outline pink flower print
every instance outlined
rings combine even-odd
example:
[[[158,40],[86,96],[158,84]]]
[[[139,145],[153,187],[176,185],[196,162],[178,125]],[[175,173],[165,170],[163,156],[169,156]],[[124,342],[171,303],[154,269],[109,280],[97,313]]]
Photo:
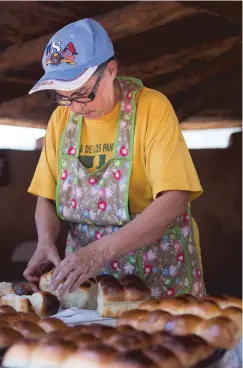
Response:
[[[167,296],[174,296],[175,295],[175,291],[174,288],[169,288],[168,290],[167,288],[166,295]]]
[[[100,211],[105,211],[107,206],[107,203],[105,201],[101,201],[99,202],[98,203],[98,209],[102,210]]]
[[[185,260],[184,254],[183,253],[179,253],[177,256],[177,261],[180,262],[184,262]]]
[[[61,175],[61,179],[64,180],[66,180],[67,176],[68,178],[68,174],[67,170],[63,170]]]
[[[187,213],[185,214],[184,215],[184,219],[185,221],[189,222],[190,219],[188,213]]]
[[[132,98],[132,92],[129,91],[126,96],[128,100],[131,100]]]
[[[174,245],[174,248],[176,252],[181,252],[182,248],[182,246],[180,242],[176,242]]]
[[[148,259],[147,253],[143,253],[143,256],[142,254],[143,261],[147,261]]]
[[[125,104],[124,110],[126,110],[124,111],[128,113],[132,111],[132,105],[130,104]]]
[[[109,262],[111,263],[110,264],[113,270],[119,270],[120,264],[118,260],[113,260]]]
[[[121,171],[120,170],[116,170],[113,175],[114,178],[119,181],[121,177]]]
[[[89,184],[91,185],[95,185],[97,183],[97,179],[93,178],[89,178],[88,181]]]
[[[145,265],[144,268],[145,275],[148,275],[152,273],[152,266],[150,265]]]
[[[196,275],[199,279],[201,275],[201,273],[200,269],[197,269],[196,271]]]
[[[76,209],[75,208],[77,207],[77,203],[76,199],[72,199],[72,208]]]
[[[106,192],[105,188],[101,188],[98,193],[100,198],[105,198],[106,196]]]
[[[120,151],[120,155],[124,157],[128,155],[128,149],[127,148],[123,146],[124,147],[121,147]]]
[[[68,150],[68,155],[75,156],[76,152],[76,148],[74,147],[70,147]]]
[[[96,231],[95,234],[95,239],[98,240],[102,237],[102,234],[98,231]]]

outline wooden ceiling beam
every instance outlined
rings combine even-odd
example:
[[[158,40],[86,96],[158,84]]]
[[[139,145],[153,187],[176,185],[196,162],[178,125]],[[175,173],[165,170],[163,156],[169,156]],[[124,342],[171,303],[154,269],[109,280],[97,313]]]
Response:
[[[171,73],[183,68],[187,64],[192,61],[201,60],[199,61],[208,60],[212,60],[217,57],[231,50],[234,46],[240,42],[240,37],[236,36],[220,41],[216,41],[209,44],[199,45],[191,47],[181,50],[177,52],[167,54],[159,57],[150,61],[136,64],[129,66],[121,66],[119,69],[119,74],[122,75],[131,76],[139,78],[145,81],[157,76],[160,75]]]
[[[209,67],[201,73],[198,73],[192,77],[183,76],[162,86],[165,94],[170,94],[178,92],[198,83],[212,75],[215,74],[220,66],[220,59],[217,65],[217,60],[221,55],[228,54],[236,45],[240,45],[240,37],[236,36],[230,38],[208,44],[195,46],[184,49],[177,52],[164,55],[150,61],[127,66],[120,65],[119,74],[139,78],[145,82],[150,80],[158,76],[162,76],[169,73],[172,73],[184,68],[189,62],[200,60],[200,62],[205,61],[215,61],[215,65]],[[1,81],[20,84],[33,85],[37,82],[28,78],[5,76]],[[191,69],[192,73],[195,69]]]
[[[238,25],[242,25],[242,1],[235,1],[229,0],[231,1],[179,1],[179,3],[189,7],[193,7],[201,9],[215,16],[219,16]]]
[[[187,7],[174,1],[172,2],[138,2],[110,12],[106,14],[95,17],[93,18],[100,22],[107,31],[113,41],[154,28],[164,25],[177,20],[197,14],[201,12],[199,9],[191,7]],[[2,73],[12,69],[24,67],[36,62],[41,62],[42,55],[45,47],[52,35],[51,33],[38,38],[18,45],[9,46],[0,56],[0,68]]]

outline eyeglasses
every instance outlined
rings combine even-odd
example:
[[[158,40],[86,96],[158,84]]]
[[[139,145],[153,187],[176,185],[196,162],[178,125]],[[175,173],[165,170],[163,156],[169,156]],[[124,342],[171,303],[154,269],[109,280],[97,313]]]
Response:
[[[54,102],[58,104],[60,106],[69,106],[73,103],[71,102],[76,102],[82,104],[86,104],[94,100],[96,96],[97,91],[101,80],[104,74],[105,68],[107,64],[107,62],[106,61],[105,65],[100,66],[99,70],[100,69],[104,69],[103,70],[97,79],[97,80],[92,90],[89,95],[85,96],[81,95],[80,96],[78,92],[73,95],[75,96],[67,97],[63,96],[55,92],[54,98]]]

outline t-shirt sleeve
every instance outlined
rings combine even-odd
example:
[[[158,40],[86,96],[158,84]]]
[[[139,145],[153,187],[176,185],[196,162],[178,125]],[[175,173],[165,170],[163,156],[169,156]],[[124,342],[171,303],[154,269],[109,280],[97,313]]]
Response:
[[[171,104],[164,96],[163,103],[163,107],[155,109],[155,113],[150,114],[153,121],[148,123],[153,131],[153,126],[156,126],[145,151],[146,167],[147,174],[153,191],[153,198],[155,199],[160,192],[172,190],[181,190],[190,192],[190,201],[198,197],[203,191],[194,165],[180,128],[178,120]]]
[[[53,200],[55,200],[56,187],[57,179],[57,158],[56,141],[55,130],[56,112],[54,112],[50,118],[44,140],[43,148],[30,186],[28,189],[28,192],[34,195]]]

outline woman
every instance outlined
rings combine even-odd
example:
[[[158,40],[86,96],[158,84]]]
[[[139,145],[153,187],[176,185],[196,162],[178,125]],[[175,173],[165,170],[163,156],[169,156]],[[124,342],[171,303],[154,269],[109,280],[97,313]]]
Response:
[[[117,277],[131,273],[138,274],[150,287],[152,295],[156,297],[164,295],[171,296],[184,293],[192,293],[198,297],[205,293],[198,250],[194,240],[193,225],[189,202],[203,192],[192,161],[180,130],[174,110],[166,97],[159,92],[144,87],[141,81],[133,78],[117,78],[117,63],[114,58],[113,45],[106,32],[99,23],[89,19],[84,19],[66,26],[53,36],[47,46],[42,61],[45,74],[29,93],[51,88],[56,91],[56,101],[59,106],[54,112],[49,122],[42,152],[29,192],[38,196],[35,219],[38,233],[38,246],[24,273],[28,281],[38,281],[44,266],[51,261],[56,267],[52,280],[53,291],[63,281],[61,292],[73,291],[86,279],[98,273],[108,273]],[[61,261],[55,244],[59,231],[60,223],[59,218],[69,223],[65,260]]]

